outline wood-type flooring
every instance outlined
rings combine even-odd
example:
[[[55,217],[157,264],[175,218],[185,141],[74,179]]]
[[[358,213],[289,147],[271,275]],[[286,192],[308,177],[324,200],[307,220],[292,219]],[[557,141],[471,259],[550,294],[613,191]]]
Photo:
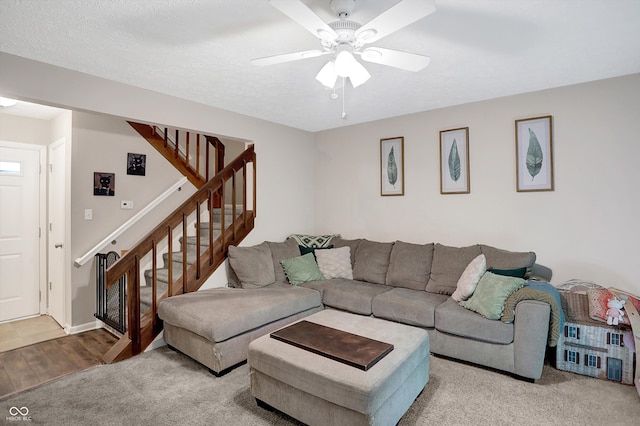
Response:
[[[73,335],[53,339],[0,353],[0,398],[21,391],[62,376],[83,370],[103,363],[102,357],[117,340],[115,336],[102,328]]]

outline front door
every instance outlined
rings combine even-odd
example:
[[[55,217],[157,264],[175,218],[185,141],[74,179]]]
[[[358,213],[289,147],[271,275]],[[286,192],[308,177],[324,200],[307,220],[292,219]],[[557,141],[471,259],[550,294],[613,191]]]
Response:
[[[40,261],[40,231],[39,227],[40,207],[40,187],[39,183],[40,167],[40,149],[25,149],[4,146],[0,147],[0,322],[40,314],[40,291],[39,287]]]
[[[607,375],[607,379],[622,382],[622,360],[614,358],[608,358]]]

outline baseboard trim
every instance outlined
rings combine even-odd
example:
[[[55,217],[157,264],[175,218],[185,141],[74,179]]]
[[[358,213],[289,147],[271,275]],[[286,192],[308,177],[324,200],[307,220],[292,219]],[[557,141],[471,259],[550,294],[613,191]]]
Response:
[[[65,325],[64,329],[66,333],[70,335],[77,334],[87,331],[103,328],[102,322],[96,319],[95,321],[75,326]]]

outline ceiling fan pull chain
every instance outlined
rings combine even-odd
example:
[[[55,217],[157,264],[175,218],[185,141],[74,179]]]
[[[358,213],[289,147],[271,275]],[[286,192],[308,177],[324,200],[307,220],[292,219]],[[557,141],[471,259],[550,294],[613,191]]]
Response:
[[[346,119],[347,115],[345,111],[345,91],[346,81],[346,77],[343,77],[342,94],[342,112],[341,117],[342,119]]]

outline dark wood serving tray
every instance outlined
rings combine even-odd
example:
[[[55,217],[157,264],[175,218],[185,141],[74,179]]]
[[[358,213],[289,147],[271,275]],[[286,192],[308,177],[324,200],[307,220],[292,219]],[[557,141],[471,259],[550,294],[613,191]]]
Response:
[[[317,354],[354,367],[366,371],[394,349],[393,345],[347,332],[304,320],[276,331],[269,335],[273,338]]]

